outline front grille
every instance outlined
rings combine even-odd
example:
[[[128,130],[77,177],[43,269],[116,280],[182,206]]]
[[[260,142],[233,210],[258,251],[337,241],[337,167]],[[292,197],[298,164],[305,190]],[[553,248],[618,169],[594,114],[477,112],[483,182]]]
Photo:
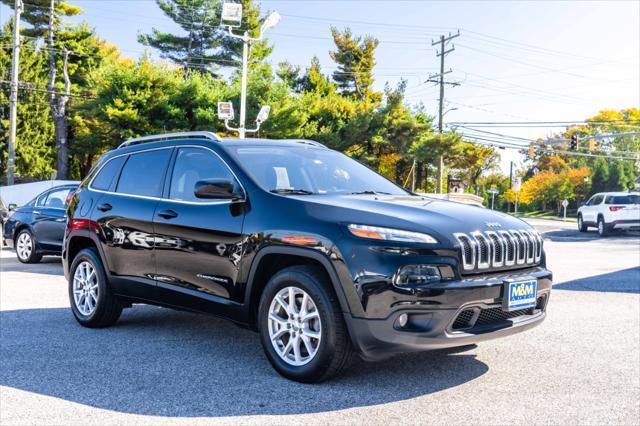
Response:
[[[474,307],[465,309],[458,314],[451,327],[452,330],[457,331],[464,330],[470,332],[477,327],[486,327],[504,324],[507,320],[524,316],[532,315],[544,309],[548,295],[544,294],[537,298],[536,307],[512,311],[505,311],[499,306],[487,308]]]
[[[508,311],[503,311],[501,307],[495,307],[497,308],[482,309],[479,316],[474,325],[475,326],[483,325],[487,325],[495,323],[504,321],[507,319],[515,318],[526,315],[531,315],[533,312],[533,308],[519,310],[507,312]]]
[[[515,265],[533,265],[539,263],[542,255],[542,239],[537,233],[529,231],[508,230],[510,231],[500,231],[474,232],[470,234],[459,233],[453,234],[460,244],[463,273],[473,273],[483,269],[509,267]]]

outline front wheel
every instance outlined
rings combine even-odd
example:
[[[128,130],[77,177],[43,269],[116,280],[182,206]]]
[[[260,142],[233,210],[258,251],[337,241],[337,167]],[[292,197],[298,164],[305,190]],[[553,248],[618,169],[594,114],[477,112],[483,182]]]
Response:
[[[585,232],[587,231],[587,227],[584,223],[582,215],[579,215],[577,225],[578,223],[578,228],[579,232]]]
[[[258,323],[263,349],[272,366],[283,376],[289,379],[305,383],[312,383],[324,381],[336,375],[350,363],[352,348],[344,320],[336,297],[323,273],[317,268],[306,266],[294,266],[282,270],[271,278],[265,288],[260,301],[258,316]]]
[[[109,287],[102,263],[96,251],[92,249],[84,249],[74,258],[69,275],[69,297],[72,311],[77,321],[85,327],[94,328],[106,327],[114,324],[120,316],[123,308],[111,291]]]

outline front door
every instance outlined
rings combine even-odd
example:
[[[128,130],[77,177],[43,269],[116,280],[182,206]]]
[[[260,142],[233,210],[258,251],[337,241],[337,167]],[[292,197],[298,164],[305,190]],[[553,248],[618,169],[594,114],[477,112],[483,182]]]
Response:
[[[242,190],[236,178],[221,158],[207,147],[181,147],[176,149],[174,165],[171,176],[167,178],[168,186],[165,190],[165,198],[158,203],[154,218],[156,235],[155,246],[158,287],[183,295],[172,300],[177,304],[190,302],[191,297],[202,298],[225,303],[229,299],[239,299],[239,295],[234,293],[234,285],[237,278],[245,240],[242,234],[244,214],[243,203],[227,200],[198,199],[193,192],[198,181],[208,179],[223,179],[233,182],[239,194]]]

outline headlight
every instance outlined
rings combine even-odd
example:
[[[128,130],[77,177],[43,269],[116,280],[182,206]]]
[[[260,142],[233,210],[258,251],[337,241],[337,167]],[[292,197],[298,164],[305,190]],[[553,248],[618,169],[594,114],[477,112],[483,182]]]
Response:
[[[381,227],[355,224],[350,224],[348,227],[350,232],[357,237],[380,240],[404,242],[437,243],[437,240],[429,234]]]

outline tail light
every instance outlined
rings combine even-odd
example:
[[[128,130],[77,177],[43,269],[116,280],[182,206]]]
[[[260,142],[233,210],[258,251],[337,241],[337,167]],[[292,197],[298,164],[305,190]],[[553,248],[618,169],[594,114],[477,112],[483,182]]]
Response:
[[[67,227],[68,231],[75,230],[88,230],[96,232],[99,232],[100,227],[99,227],[98,223],[92,220],[86,219],[80,219],[76,218],[72,219],[70,217],[67,221]]]
[[[66,198],[65,205],[67,206],[69,205],[71,200],[75,193],[75,191],[71,190],[70,190]]]
[[[615,212],[619,210],[621,210],[625,208],[625,206],[610,206],[609,209],[611,212]]]

